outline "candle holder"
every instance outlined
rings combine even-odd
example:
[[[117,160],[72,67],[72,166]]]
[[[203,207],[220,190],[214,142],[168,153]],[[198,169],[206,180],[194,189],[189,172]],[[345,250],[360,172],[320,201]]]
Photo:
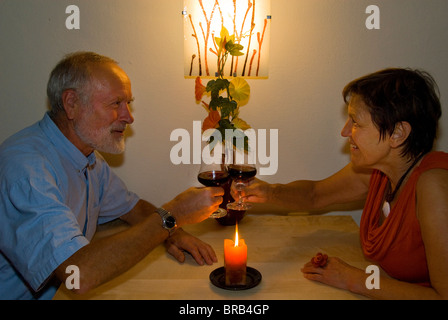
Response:
[[[220,267],[211,272],[209,277],[212,284],[219,288],[227,290],[236,291],[245,290],[250,289],[256,287],[260,283],[262,279],[262,275],[259,271],[255,269],[250,267],[246,267],[246,271],[245,282],[244,284],[226,284],[226,272],[225,267]]]
[[[224,242],[224,266],[213,271],[210,275],[211,282],[216,286],[224,289],[233,290],[243,290],[252,288],[259,284],[261,280],[261,274],[254,268],[247,267],[247,246],[244,239],[239,239],[238,224],[236,224],[235,231],[235,240],[225,239]]]

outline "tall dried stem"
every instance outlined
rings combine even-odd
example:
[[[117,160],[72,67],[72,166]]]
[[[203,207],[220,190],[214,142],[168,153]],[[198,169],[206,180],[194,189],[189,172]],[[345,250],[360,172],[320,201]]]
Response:
[[[209,76],[210,74],[208,64],[208,41],[210,33],[210,28],[211,22],[213,18],[214,12],[217,6],[219,6],[218,0],[215,0],[215,2],[209,18],[208,19],[207,14],[204,8],[202,0],[198,0],[202,10],[207,26],[207,30],[205,34],[204,31],[202,27],[202,24],[200,24],[202,31],[202,32],[204,39],[204,57],[205,61],[206,75]]]
[[[245,76],[245,71],[247,64],[251,42],[252,34],[255,27],[255,0],[253,0],[252,11],[252,15],[251,28],[249,36],[249,40],[247,50],[245,61],[243,69],[242,76]]]
[[[241,31],[239,35],[237,37],[237,42],[239,45],[243,36],[243,32],[245,23],[250,10],[252,8],[252,4],[250,0],[248,0],[248,6],[241,26]],[[237,57],[236,60],[234,71],[235,73],[237,72],[239,57]]]
[[[201,60],[200,47],[198,37],[193,23],[191,14],[189,14],[189,17],[192,28],[194,33],[192,35],[196,40],[198,52],[199,71],[199,76],[202,76],[202,65]]]
[[[260,34],[258,31],[257,36],[259,46],[258,55],[258,61],[256,75],[258,78],[260,65],[261,57],[261,50],[267,24],[267,19],[264,19],[264,25],[262,35],[260,39]]]

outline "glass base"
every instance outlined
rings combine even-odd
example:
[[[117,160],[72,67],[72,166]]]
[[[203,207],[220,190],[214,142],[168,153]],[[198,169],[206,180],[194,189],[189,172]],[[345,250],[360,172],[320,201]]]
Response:
[[[209,218],[221,218],[227,215],[227,211],[225,209],[219,208],[219,209],[210,215]]]
[[[250,203],[244,203],[232,202],[234,203],[229,203],[226,208],[237,211],[243,211],[248,210],[253,207],[252,206]]]

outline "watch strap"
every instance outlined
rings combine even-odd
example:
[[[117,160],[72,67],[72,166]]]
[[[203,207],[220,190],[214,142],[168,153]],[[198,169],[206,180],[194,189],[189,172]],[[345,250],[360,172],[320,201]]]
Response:
[[[154,211],[158,213],[162,220],[162,227],[168,231],[170,237],[176,230],[177,226],[175,218],[172,216],[170,212],[161,207],[159,207]],[[169,227],[166,222],[169,217],[174,220],[174,225],[173,227]]]

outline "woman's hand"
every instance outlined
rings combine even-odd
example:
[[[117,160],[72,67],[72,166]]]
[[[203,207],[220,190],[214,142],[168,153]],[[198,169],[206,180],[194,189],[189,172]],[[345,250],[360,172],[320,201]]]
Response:
[[[329,257],[326,265],[322,267],[315,267],[311,261],[305,264],[301,270],[303,273],[304,277],[310,280],[316,281],[335,287],[351,291],[355,285],[364,285],[366,276],[364,271],[349,265],[340,259],[335,257]]]
[[[242,188],[241,194],[245,202],[259,203],[263,203],[268,202],[271,196],[272,190],[271,185],[268,183],[256,178],[254,178],[247,182],[246,186]],[[235,187],[235,183],[232,183],[231,194],[234,199],[238,199],[238,192]]]

